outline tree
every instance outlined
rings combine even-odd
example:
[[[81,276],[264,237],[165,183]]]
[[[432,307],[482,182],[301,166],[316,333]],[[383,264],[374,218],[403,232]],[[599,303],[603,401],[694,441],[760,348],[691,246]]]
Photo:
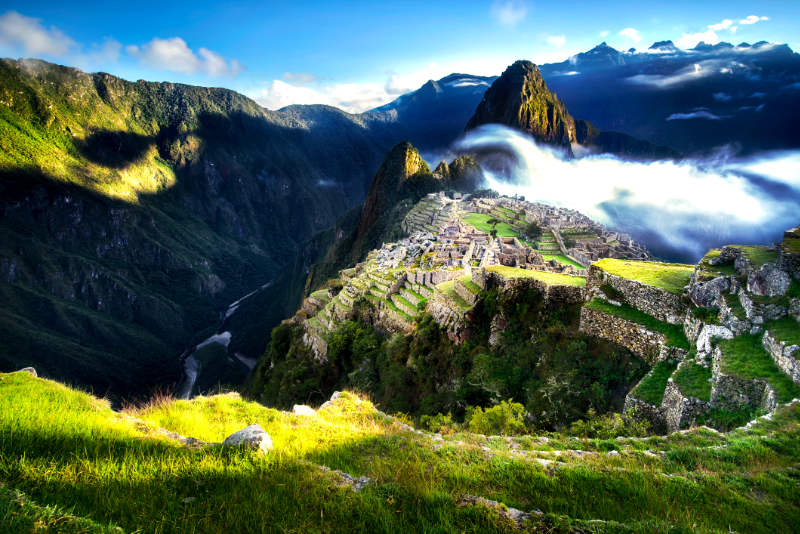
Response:
[[[534,221],[528,224],[525,229],[525,234],[528,240],[531,241],[537,240],[541,235],[542,231],[541,227],[538,222]]]
[[[494,227],[490,232],[491,237],[495,238],[496,236],[497,238],[497,231]]]

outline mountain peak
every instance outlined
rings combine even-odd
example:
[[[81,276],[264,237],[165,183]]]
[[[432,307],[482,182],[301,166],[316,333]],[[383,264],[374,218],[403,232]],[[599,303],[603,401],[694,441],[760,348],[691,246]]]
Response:
[[[666,40],[662,41],[658,41],[653,43],[649,48],[649,50],[674,51],[678,51],[679,50],[674,44],[672,40]]]
[[[574,121],[567,111],[564,105],[548,88],[536,64],[526,60],[518,60],[508,67],[486,92],[475,113],[465,128],[469,130],[484,124],[497,123],[507,125],[527,132],[540,141],[561,146],[569,146],[575,135]]]

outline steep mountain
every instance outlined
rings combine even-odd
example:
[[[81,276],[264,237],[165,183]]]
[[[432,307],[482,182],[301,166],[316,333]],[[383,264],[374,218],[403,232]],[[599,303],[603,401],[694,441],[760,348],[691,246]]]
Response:
[[[520,60],[509,66],[487,91],[466,126],[467,131],[483,124],[502,124],[525,131],[541,142],[568,148],[575,139],[575,123],[563,103],[554,94],[549,91],[537,67],[529,61]]]
[[[383,121],[322,106],[291,107],[275,113],[232,91],[166,83],[128,82],[104,73],[92,74],[35,60],[1,60],[0,65],[0,288],[4,305],[0,311],[0,367],[6,369],[33,364],[44,374],[117,394],[140,393],[159,384],[175,382],[180,374],[179,355],[213,330],[227,304],[272,280],[313,234],[327,228],[348,209],[359,203],[388,143]]]
[[[532,62],[520,60],[508,67],[486,92],[481,102],[465,128],[469,130],[484,124],[503,124],[526,132],[541,142],[566,149],[567,153],[611,153],[634,159],[676,158],[681,156],[671,148],[655,146],[647,142],[619,132],[600,132],[587,121],[577,121],[571,116],[563,102],[549,90],[538,68]],[[604,44],[587,53],[584,61],[593,65],[619,61],[611,53],[611,48]]]
[[[655,144],[669,146],[683,153],[703,152],[721,145],[729,145],[745,154],[765,150],[800,147],[800,136],[793,120],[800,112],[800,57],[786,45],[761,42],[752,45],[745,43],[734,45],[724,42],[713,45],[702,43],[690,50],[679,49],[670,41],[659,41],[644,51],[618,52],[604,43],[590,51],[576,55],[562,62],[540,65],[540,70],[549,87],[558,94],[573,115],[588,120],[599,129],[618,131]]]
[[[463,126],[471,116],[486,90],[496,78],[454,73],[438,80],[430,80],[417,90],[402,95],[390,103],[373,110],[367,114],[384,117],[392,123],[401,139],[408,139],[424,153],[438,153],[446,151],[454,140],[463,133]]]
[[[429,193],[446,190],[467,192],[474,189],[482,182],[482,172],[477,162],[471,156],[460,156],[449,163],[442,161],[433,172],[421,157],[417,149],[407,141],[397,145],[388,153],[373,180],[368,194],[361,208],[352,210],[335,225],[331,232],[333,236],[326,252],[313,267],[307,280],[309,290],[332,276],[338,270],[363,260],[368,252],[382,243],[399,238],[406,233],[401,226],[405,216],[415,203]]]

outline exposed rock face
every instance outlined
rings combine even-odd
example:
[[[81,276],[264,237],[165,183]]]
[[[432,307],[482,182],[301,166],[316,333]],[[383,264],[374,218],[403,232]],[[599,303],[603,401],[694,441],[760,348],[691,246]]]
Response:
[[[539,141],[568,148],[575,139],[575,122],[562,102],[549,91],[537,67],[529,61],[519,60],[508,67],[486,92],[475,113],[468,123],[466,129],[470,130],[484,124],[502,124],[527,132]]]
[[[20,368],[19,372],[24,372],[29,374],[35,378],[39,376],[38,375],[34,367],[26,367],[21,369]]]
[[[705,282],[700,282],[692,284],[689,290],[689,296],[696,305],[705,308],[709,308],[715,305],[721,293],[728,291],[730,288],[730,281],[728,277],[717,277],[713,279]]]
[[[748,291],[756,295],[769,297],[773,297],[785,295],[789,287],[791,280],[788,274],[784,271],[778,268],[775,263],[767,263],[756,271],[750,273],[747,280],[747,287]]]
[[[268,433],[263,430],[258,424],[253,424],[228,436],[223,442],[223,446],[241,446],[258,449],[259,452],[267,452],[273,448],[272,440]]]
[[[696,341],[696,348],[699,356],[704,356],[710,354],[714,347],[713,340],[720,339],[731,339],[734,337],[733,333],[726,327],[715,325],[705,325],[700,332]]]

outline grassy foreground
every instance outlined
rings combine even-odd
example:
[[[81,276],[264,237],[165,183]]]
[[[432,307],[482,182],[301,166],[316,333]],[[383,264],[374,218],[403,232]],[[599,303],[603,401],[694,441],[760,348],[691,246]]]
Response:
[[[555,434],[509,438],[462,434],[440,437],[411,431],[355,395],[345,394],[312,418],[279,412],[229,394],[184,401],[165,400],[121,413],[113,412],[104,401],[52,382],[17,373],[0,375],[0,531],[6,532],[230,532],[513,532],[517,526],[495,508],[482,504],[463,505],[463,495],[485,497],[525,511],[542,510],[520,526],[531,532],[790,532],[797,528],[800,512],[796,494],[800,457],[800,404],[780,409],[771,420],[762,420],[748,432],[740,430],[724,435],[702,429],[657,438],[602,440],[571,438]],[[158,427],[213,442],[251,423],[258,423],[271,434],[276,448],[266,455],[214,446],[191,450],[160,434]],[[371,479],[358,493],[320,465]]]
[[[600,268],[610,274],[640,282],[645,284],[654,286],[679,295],[688,283],[696,266],[683,264],[625,260],[609,258],[605,258],[594,263],[593,266]]]

